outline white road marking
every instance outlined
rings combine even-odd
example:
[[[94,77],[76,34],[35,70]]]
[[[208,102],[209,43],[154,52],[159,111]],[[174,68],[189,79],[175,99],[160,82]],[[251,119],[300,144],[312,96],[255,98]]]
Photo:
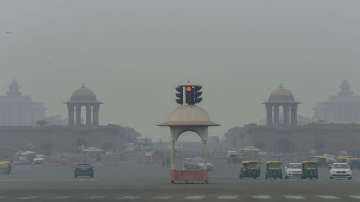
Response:
[[[186,200],[201,200],[205,198],[205,196],[203,195],[193,195],[191,196],[187,196],[183,198]]]
[[[318,195],[316,196],[323,199],[332,200],[336,200],[341,199],[339,197],[331,195]]]
[[[50,199],[59,200],[63,200],[72,198],[72,196],[56,196]]]
[[[255,199],[261,199],[265,200],[273,198],[269,195],[253,195],[252,198]]]
[[[172,196],[156,196],[151,199],[158,200],[167,200],[172,198]]]
[[[104,196],[92,195],[94,196],[88,196],[87,199],[92,200],[103,199],[106,197]]]
[[[284,198],[288,199],[299,200],[305,200],[305,197],[300,195],[284,195]]]
[[[219,198],[217,199],[224,200],[234,200],[238,198],[238,195],[222,195],[217,197]]]
[[[24,196],[22,197],[16,197],[17,200],[32,200],[37,199],[40,197],[38,196]]]
[[[136,196],[120,196],[122,197],[118,197],[117,200],[134,200],[139,199],[142,197]]]
[[[348,197],[355,199],[359,199],[360,201],[360,195],[351,195]]]

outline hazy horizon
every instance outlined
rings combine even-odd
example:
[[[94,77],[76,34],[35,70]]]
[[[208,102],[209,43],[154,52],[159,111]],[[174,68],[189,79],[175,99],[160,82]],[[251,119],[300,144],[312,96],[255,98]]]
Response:
[[[340,83],[346,79],[351,83],[355,94],[360,94],[360,62],[359,58],[360,48],[358,43],[360,38],[359,15],[360,2],[353,0],[344,1],[318,0],[292,1],[285,0],[205,1],[132,0],[118,1],[114,0],[102,1],[81,0],[75,1],[57,1],[35,0],[28,1],[10,0],[3,0],[0,9],[0,95],[5,94],[12,79],[16,78],[22,87],[23,94],[32,96],[34,100],[44,102],[48,109],[48,115],[59,114],[67,118],[65,103],[73,92],[84,83],[97,94],[98,99],[105,103],[101,108],[100,120],[103,124],[112,123],[133,127],[145,136],[156,138],[168,138],[170,132],[155,125],[164,121],[168,114],[176,108],[174,87],[188,80],[203,86],[204,100],[200,105],[208,111],[213,121],[223,126],[210,129],[210,135],[223,135],[229,128],[253,122],[257,122],[265,117],[265,109],[261,103],[267,99],[271,91],[283,83],[285,87],[292,91],[297,101],[301,102],[299,113],[308,117],[312,116],[316,102],[326,101],[328,96],[336,94]]]

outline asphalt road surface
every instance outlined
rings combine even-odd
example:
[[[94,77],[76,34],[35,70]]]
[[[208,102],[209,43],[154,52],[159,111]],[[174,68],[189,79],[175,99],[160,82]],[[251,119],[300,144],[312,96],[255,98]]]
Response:
[[[239,170],[237,166],[217,165],[215,170],[210,175],[210,184],[169,184],[168,170],[157,164],[140,164],[136,162],[125,162],[118,165],[95,165],[95,179],[74,179],[72,167],[66,166],[19,166],[14,169],[14,173],[9,176],[0,176],[0,201],[34,201],[38,202],[47,201],[136,201],[272,201],[276,202],[289,201],[360,201],[360,171],[354,171],[354,180],[328,180],[328,169],[321,170],[321,179],[317,180],[266,180],[262,179],[254,180],[239,180],[237,176]]]

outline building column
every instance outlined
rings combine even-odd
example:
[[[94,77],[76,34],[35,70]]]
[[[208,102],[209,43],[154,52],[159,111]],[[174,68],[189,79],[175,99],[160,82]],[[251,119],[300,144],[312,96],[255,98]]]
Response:
[[[91,120],[92,112],[91,114],[92,109],[91,111],[91,106],[92,105],[88,104],[86,106],[86,124],[87,126],[91,126],[92,124]]]
[[[76,125],[79,126],[81,125],[81,109],[82,105],[81,104],[77,104],[75,105],[76,113]]]
[[[295,104],[291,106],[291,124],[293,125],[297,125],[297,104]]]
[[[283,105],[283,114],[284,112],[283,116],[284,120],[284,125],[287,126],[290,124],[290,115],[289,117],[290,110],[290,106],[286,104],[287,105]]]
[[[93,124],[94,126],[98,126],[99,124],[99,109],[100,105],[98,104],[94,104],[93,107]]]
[[[277,127],[278,127],[280,122],[279,111],[280,111],[279,109],[279,105],[275,104],[277,105],[274,105],[274,126]]]
[[[68,103],[67,102],[68,112],[68,124],[69,126],[73,126],[74,124],[74,104]]]
[[[265,104],[266,108],[267,116],[267,126],[272,126],[273,124],[273,108],[271,104]]]

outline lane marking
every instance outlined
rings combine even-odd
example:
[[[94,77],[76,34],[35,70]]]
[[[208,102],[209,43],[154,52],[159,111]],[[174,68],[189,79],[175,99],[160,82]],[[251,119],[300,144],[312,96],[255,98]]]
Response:
[[[351,195],[348,197],[355,199],[359,199],[360,201],[360,195]]]
[[[330,200],[336,200],[341,199],[339,197],[331,195],[317,195],[318,199],[319,198]]]
[[[38,196],[25,196],[21,197],[17,197],[14,199],[21,200],[32,200],[37,199],[40,197]]]
[[[50,199],[57,200],[63,200],[72,198],[72,196],[56,196]]]
[[[234,200],[238,198],[238,195],[221,195],[217,197],[219,198],[217,199],[224,200]]]
[[[300,195],[284,195],[284,198],[288,199],[299,200],[305,200],[305,197]]]
[[[120,196],[122,197],[118,197],[117,200],[136,200],[142,198],[139,196]]]
[[[258,199],[265,200],[273,198],[269,195],[253,195],[252,198],[254,199]]]
[[[106,197],[104,196],[92,195],[94,196],[88,196],[87,199],[92,200],[103,199]]]
[[[203,195],[193,195],[191,196],[187,196],[183,198],[186,200],[201,200],[205,198],[205,196]]]
[[[170,196],[156,196],[151,198],[154,200],[167,200],[173,198]]]

